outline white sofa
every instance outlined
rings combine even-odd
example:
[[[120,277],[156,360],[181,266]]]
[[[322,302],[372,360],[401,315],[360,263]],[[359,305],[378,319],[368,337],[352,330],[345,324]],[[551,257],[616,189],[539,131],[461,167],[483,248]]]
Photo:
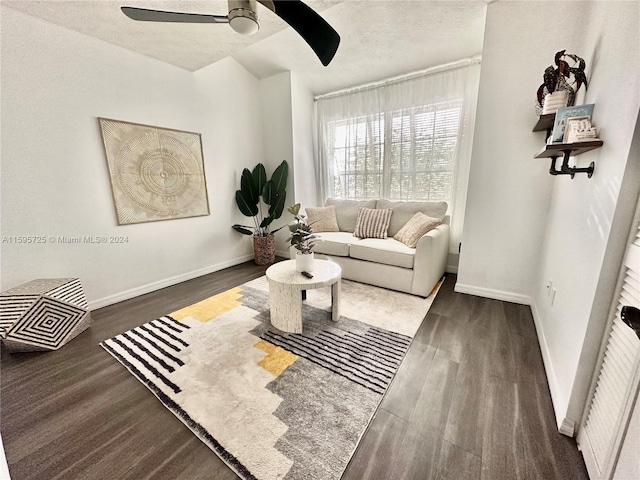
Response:
[[[340,232],[317,232],[321,240],[314,248],[317,258],[330,258],[341,266],[343,278],[426,297],[444,274],[447,263],[450,231],[449,218],[446,214],[447,206],[446,202],[396,202],[384,200],[359,201],[328,199],[326,205],[335,205],[337,222]],[[353,235],[360,208],[391,208],[393,212],[391,218],[386,239],[374,238],[359,239]],[[392,238],[418,210],[431,217],[442,219],[443,223],[421,237],[414,249]]]

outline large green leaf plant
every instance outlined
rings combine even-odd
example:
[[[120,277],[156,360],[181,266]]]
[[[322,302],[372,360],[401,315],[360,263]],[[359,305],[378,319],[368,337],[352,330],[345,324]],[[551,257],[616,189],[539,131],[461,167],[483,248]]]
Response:
[[[267,180],[266,169],[262,163],[257,164],[252,171],[246,168],[242,171],[240,190],[236,191],[235,198],[240,212],[247,217],[252,217],[254,224],[251,226],[236,224],[231,227],[243,235],[266,236],[281,229],[284,225],[271,231],[271,223],[283,215],[286,196],[286,186],[288,174],[288,163],[284,160],[275,170],[270,180]]]

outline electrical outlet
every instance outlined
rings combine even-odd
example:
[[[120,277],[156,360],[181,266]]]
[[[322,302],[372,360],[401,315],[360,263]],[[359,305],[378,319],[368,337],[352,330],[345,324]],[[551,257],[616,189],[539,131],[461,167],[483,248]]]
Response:
[[[551,306],[555,305],[554,304],[555,298],[557,292],[555,288],[551,288],[550,301]]]
[[[551,291],[553,287],[553,280],[551,279],[550,278],[546,286],[547,292],[547,296],[549,297],[551,293]]]

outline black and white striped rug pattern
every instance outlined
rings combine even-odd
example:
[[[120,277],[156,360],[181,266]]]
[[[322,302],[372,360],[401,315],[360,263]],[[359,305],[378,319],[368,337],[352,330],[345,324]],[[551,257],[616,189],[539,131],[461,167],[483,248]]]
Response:
[[[369,328],[364,335],[338,329],[321,331],[310,334],[282,334],[275,330],[268,330],[261,335],[263,339],[348,379],[376,393],[383,394],[386,390],[411,343],[411,337],[377,328]]]
[[[170,375],[186,364],[178,357],[189,344],[180,336],[192,328],[167,315],[145,324],[110,339],[104,341],[99,344],[123,365],[142,383],[170,410],[197,435],[202,439],[231,467],[246,480],[257,480],[245,466],[216,440],[207,429],[192,418],[171,396],[182,392],[182,388],[170,379]]]
[[[179,337],[181,333],[191,328],[187,325],[177,321],[169,316],[164,316],[100,343],[104,348],[122,363],[141,381],[155,392],[164,390],[157,385],[158,381],[175,393],[179,393],[181,389],[166,376],[185,364],[177,355],[189,344]]]

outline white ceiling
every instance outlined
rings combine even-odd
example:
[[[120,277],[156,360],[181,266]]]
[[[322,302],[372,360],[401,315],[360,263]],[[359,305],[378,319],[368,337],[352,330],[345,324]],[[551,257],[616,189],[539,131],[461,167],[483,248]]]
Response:
[[[120,5],[174,11],[227,15],[227,0],[2,0],[3,4],[30,15],[194,72],[229,55],[260,79],[287,70],[295,72],[314,94],[321,94],[471,57],[481,53],[486,5],[490,0],[442,1],[416,0],[305,0],[307,4],[323,16],[341,36],[341,44],[335,57],[328,67],[323,67],[313,52],[299,35],[268,9],[259,4],[260,31],[252,36],[241,36],[225,24],[165,24],[133,21],[120,12]]]

